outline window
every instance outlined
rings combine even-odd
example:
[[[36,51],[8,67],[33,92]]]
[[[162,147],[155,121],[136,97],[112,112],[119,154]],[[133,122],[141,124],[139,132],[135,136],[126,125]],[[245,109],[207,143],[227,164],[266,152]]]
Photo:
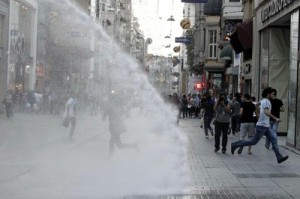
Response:
[[[208,42],[209,40],[208,47],[209,51],[208,54],[208,58],[217,58],[217,30],[209,30],[208,33],[208,38],[209,36]]]

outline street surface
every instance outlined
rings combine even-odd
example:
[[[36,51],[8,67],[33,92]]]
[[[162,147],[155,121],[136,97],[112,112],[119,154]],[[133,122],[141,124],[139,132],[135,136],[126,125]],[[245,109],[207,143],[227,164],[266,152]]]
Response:
[[[139,180],[131,177],[130,171],[120,166],[113,167],[106,163],[114,160],[107,160],[109,134],[107,125],[101,122],[101,116],[78,117],[75,135],[71,140],[68,135],[69,130],[61,126],[61,118],[50,115],[17,113],[14,117],[8,120],[0,114],[0,199],[49,199],[59,198],[66,199],[81,198],[85,199],[96,198],[106,198],[96,186],[106,186],[116,192],[121,189],[129,189],[133,187],[118,187],[113,184],[114,180],[102,178],[103,174],[120,181]],[[226,198],[230,199],[235,198],[239,199],[250,198],[276,198],[280,199],[287,198],[300,198],[300,155],[288,149],[285,145],[284,137],[280,137],[280,152],[291,157],[285,162],[278,165],[273,151],[264,148],[264,137],[257,145],[252,148],[252,155],[248,155],[246,147],[241,155],[230,153],[230,142],[239,139],[236,136],[230,135],[226,154],[214,153],[214,141],[212,137],[205,139],[204,132],[200,127],[199,119],[181,119],[179,125],[188,138],[188,158],[189,172],[192,183],[189,194],[182,194],[174,193],[174,195],[152,196],[143,195],[143,190],[136,195],[119,197],[123,199],[135,199],[139,198],[156,199],[167,199]],[[131,159],[134,165],[134,159],[141,154],[129,150],[115,153]],[[150,171],[141,170],[141,175],[151,179]],[[118,179],[118,176],[125,176],[128,172],[128,178]],[[144,146],[140,146],[142,152]],[[124,163],[128,163],[124,158]],[[98,172],[100,167],[102,172]]]

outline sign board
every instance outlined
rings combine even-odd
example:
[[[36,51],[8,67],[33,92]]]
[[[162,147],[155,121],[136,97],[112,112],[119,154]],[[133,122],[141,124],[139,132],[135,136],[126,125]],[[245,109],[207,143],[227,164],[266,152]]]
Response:
[[[181,0],[182,3],[206,3],[209,1],[207,0]]]
[[[185,43],[186,45],[191,44],[191,38],[189,37],[175,37],[175,42],[178,43]]]

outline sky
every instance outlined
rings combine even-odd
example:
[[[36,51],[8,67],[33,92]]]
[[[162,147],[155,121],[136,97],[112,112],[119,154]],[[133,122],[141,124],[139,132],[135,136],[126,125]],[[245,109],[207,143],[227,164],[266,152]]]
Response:
[[[183,3],[179,0],[133,0],[133,13],[136,18],[137,16],[140,26],[140,28],[144,34],[145,38],[151,38],[153,42],[148,48],[148,53],[157,55],[168,56],[170,55],[175,56],[179,53],[174,53],[173,48],[179,45],[179,43],[175,43],[175,37],[179,37],[182,36],[183,30],[180,26],[180,22],[183,18]],[[167,20],[172,14],[175,21],[171,22]],[[166,48],[164,47],[171,44],[171,48]],[[168,34],[172,38],[165,38]]]

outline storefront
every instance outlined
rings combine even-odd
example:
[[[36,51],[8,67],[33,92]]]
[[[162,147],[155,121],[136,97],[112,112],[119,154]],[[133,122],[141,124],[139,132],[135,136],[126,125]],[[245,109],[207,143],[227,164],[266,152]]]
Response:
[[[17,91],[28,90],[32,90],[35,88],[36,68],[35,64],[36,62],[36,43],[37,21],[36,0],[21,1],[17,0],[13,0],[9,8],[14,12],[10,12],[9,34],[10,45],[9,52],[8,83],[8,87],[13,90],[19,90]]]
[[[253,50],[255,59],[254,62],[257,65],[255,74],[258,74],[257,83],[257,92],[260,94],[265,87],[270,86],[277,89],[277,97],[283,101],[285,111],[281,113],[281,121],[278,132],[287,133],[287,144],[293,147],[300,148],[300,113],[300,103],[298,103],[300,96],[300,91],[298,91],[298,86],[300,86],[300,79],[297,74],[299,73],[299,57],[298,53],[299,47],[299,11],[300,1],[294,0],[273,0],[271,1],[266,1],[260,5],[257,10],[255,22],[258,29],[254,31],[255,37],[254,48],[259,50]]]

